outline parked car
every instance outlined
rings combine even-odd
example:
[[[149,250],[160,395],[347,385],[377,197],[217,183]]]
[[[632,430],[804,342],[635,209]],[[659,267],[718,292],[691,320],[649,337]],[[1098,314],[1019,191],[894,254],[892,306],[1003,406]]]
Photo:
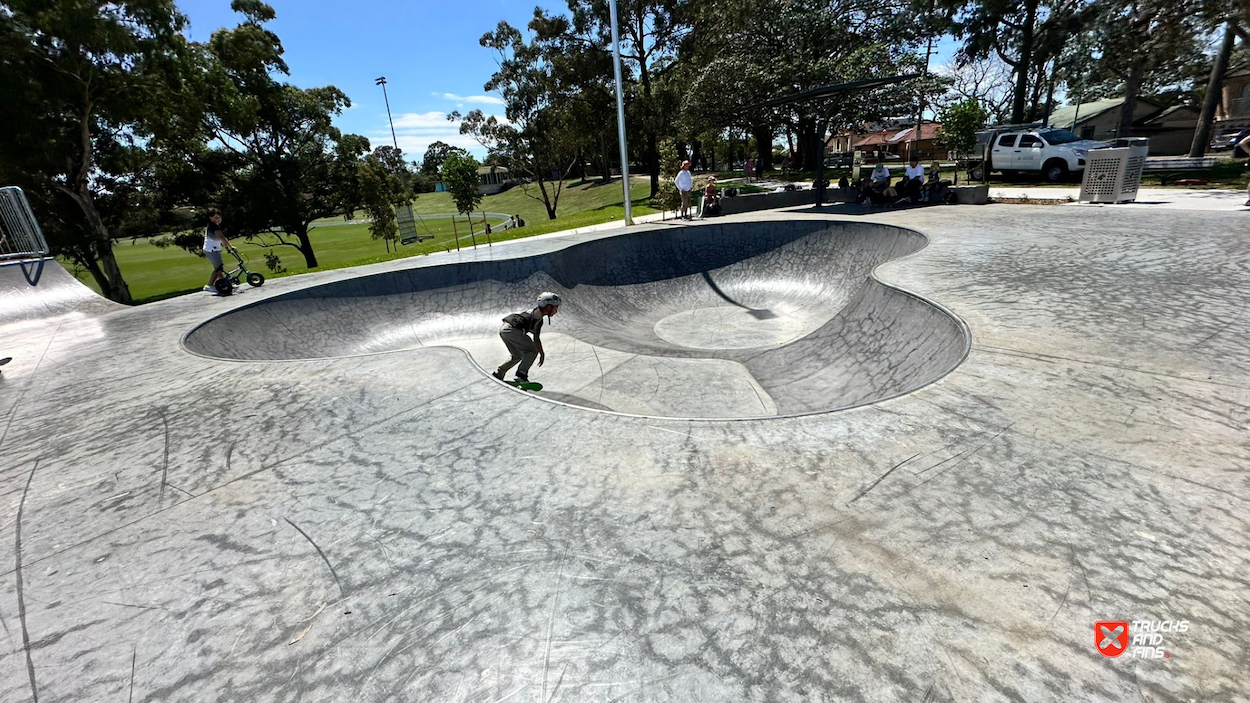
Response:
[[[1233,135],[1212,140],[1211,145],[1211,150],[1216,151],[1234,150],[1233,156],[1237,158],[1244,158],[1250,155],[1240,148],[1236,146],[1240,141],[1250,135],[1250,127],[1246,127]]]
[[[983,155],[980,168],[1012,175],[1022,172],[1040,173],[1049,182],[1061,182],[1085,169],[1088,150],[1109,146],[1106,142],[1082,139],[1068,130],[1056,129],[1038,125],[1008,125],[978,132],[978,139]],[[985,172],[973,174],[976,179],[983,178]]]
[[[838,152],[825,155],[825,166],[828,168],[841,168],[853,166],[853,152]]]

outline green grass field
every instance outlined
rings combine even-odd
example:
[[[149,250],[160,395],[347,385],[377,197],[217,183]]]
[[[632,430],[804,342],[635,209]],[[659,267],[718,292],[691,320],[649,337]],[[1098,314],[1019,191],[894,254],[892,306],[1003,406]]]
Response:
[[[491,234],[491,241],[497,242],[623,219],[622,194],[619,180],[606,185],[571,181],[565,183],[555,220],[549,220],[541,202],[531,199],[518,187],[482,199],[481,211],[519,215],[527,222],[524,228]],[[384,241],[372,239],[366,223],[349,223],[342,220],[324,220],[315,224],[310,236],[319,265],[316,270],[328,270],[456,249],[457,233],[462,248],[473,246],[463,218],[457,216],[455,232],[450,217],[424,219],[417,223],[417,234],[433,234],[435,239],[404,246],[388,253]],[[159,248],[148,238],[115,242],[114,251],[135,302],[148,302],[200,290],[207,281],[210,270],[207,260],[174,246]],[[248,269],[262,273],[267,279],[309,272],[301,252],[290,246],[263,247],[260,243],[274,241],[268,237],[251,241],[240,239],[231,240],[243,256]],[[448,193],[424,194],[413,205],[418,214],[445,214],[455,210]],[[647,179],[631,179],[631,196],[635,215],[650,213]],[[266,267],[265,253],[277,254],[285,271],[277,274]],[[487,246],[479,213],[474,219],[478,246]],[[98,291],[93,278],[86,271],[76,272],[80,280]],[[222,222],[229,237],[229,222]],[[487,219],[494,227],[500,221]],[[227,254],[227,265],[235,263]]]

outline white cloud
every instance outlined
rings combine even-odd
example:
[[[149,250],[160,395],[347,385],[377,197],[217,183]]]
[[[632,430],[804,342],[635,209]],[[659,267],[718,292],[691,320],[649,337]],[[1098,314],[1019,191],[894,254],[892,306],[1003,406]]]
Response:
[[[452,93],[442,93],[441,97],[447,100],[454,101],[460,103],[478,104],[501,105],[505,104],[503,99],[495,96],[485,95],[478,95],[462,96]]]
[[[395,115],[394,122],[397,142],[407,158],[419,160],[424,154],[427,147],[436,140],[468,150],[479,158],[485,157],[485,149],[473,139],[471,135],[460,135],[458,122],[447,121],[445,113],[436,111],[421,113],[404,113]],[[382,122],[380,126],[367,134],[374,147],[390,143],[391,135],[386,123]]]

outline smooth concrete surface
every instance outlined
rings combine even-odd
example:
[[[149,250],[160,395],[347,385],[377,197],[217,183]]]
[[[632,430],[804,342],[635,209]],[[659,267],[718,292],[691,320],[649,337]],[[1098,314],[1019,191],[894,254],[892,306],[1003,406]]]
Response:
[[[493,248],[279,280],[235,298],[192,295],[131,309],[89,305],[72,318],[0,320],[0,354],[16,357],[0,377],[0,701],[1088,701],[1246,701],[1250,652],[1250,440],[1249,245],[1242,213],[990,205],[886,212],[799,209],[744,217],[738,222],[874,222],[912,228],[929,238],[927,247],[875,267],[881,282],[938,303],[969,325],[972,350],[952,372],[910,393],[847,410],[784,418],[671,420],[597,412],[524,394],[487,377],[464,348],[414,347],[358,356],[232,361],[191,354],[180,345],[189,329],[249,304],[280,301],[296,291],[404,269],[534,259],[613,236],[611,232],[522,240]],[[1107,658],[1095,651],[1096,620],[1188,620],[1187,633],[1166,635],[1167,659]],[[603,345],[624,366],[635,352],[566,334],[551,356]],[[663,230],[692,237],[704,223]],[[5,279],[0,308],[16,298]]]
[[[950,372],[968,353],[968,330],[949,313],[917,297],[880,284],[870,274],[878,265],[922,249],[925,238],[908,229],[858,222],[717,222],[698,227],[639,229],[628,234],[577,244],[546,255],[389,272],[306,288],[236,309],[191,331],[183,342],[189,351],[217,358],[250,360],[334,357],[449,344],[469,349],[480,366],[493,371],[507,356],[497,336],[504,315],[532,307],[537,291],[552,290],[565,300],[558,315],[543,328],[550,344],[568,344],[529,377],[544,384],[544,397],[583,406],[666,417],[745,417],[800,414],[855,406],[912,391]],[[588,377],[571,369],[594,357],[599,372]]]
[[[1041,184],[1034,188],[1015,186],[1008,187],[990,184],[989,191],[990,198],[1007,199],[1022,199],[1062,201],[1074,207],[1091,208],[1105,207],[1142,209],[1193,210],[1207,212],[1238,212],[1250,217],[1250,207],[1246,207],[1247,193],[1245,189],[1158,187],[1141,187],[1134,202],[1117,204],[1093,203],[1078,203],[1080,187],[1057,187]]]

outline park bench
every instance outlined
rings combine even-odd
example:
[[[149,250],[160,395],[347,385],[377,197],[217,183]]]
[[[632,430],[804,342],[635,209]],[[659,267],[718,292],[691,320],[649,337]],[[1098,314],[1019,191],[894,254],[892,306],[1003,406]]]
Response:
[[[1213,167],[1216,161],[1216,157],[1156,157],[1147,159],[1143,167],[1143,173],[1158,173],[1162,174],[1160,178],[1161,185],[1166,185],[1169,180],[1185,173],[1209,169]]]

